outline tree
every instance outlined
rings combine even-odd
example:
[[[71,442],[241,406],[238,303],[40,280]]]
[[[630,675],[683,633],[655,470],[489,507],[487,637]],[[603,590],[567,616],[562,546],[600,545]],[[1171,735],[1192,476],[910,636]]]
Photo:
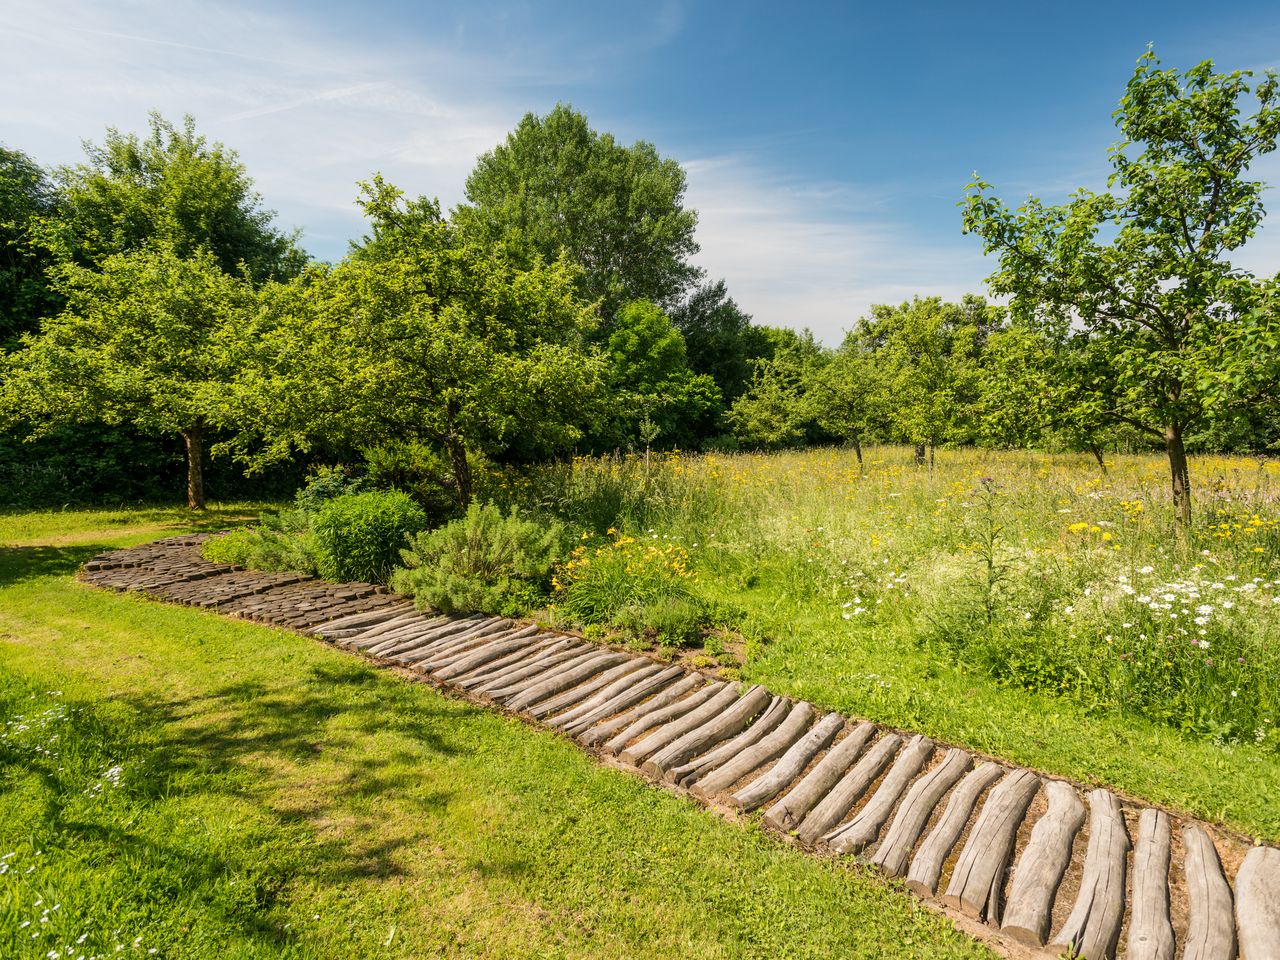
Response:
[[[360,448],[415,439],[433,444],[447,457],[461,507],[473,499],[470,452],[500,453],[518,437],[528,450],[546,454],[571,449],[599,414],[601,361],[581,347],[594,320],[589,306],[576,298],[574,267],[562,260],[521,269],[503,254],[445,220],[435,200],[406,200],[400,190],[377,178],[364,186],[362,206],[372,225],[371,233],[332,269],[316,267],[297,281],[268,289],[268,304],[253,335],[257,357],[245,362],[236,393],[241,416],[261,434],[266,446],[255,456],[259,462],[311,447],[317,441],[344,441]]]
[[[192,257],[199,249],[207,250],[224,273],[248,276],[254,283],[295,275],[307,259],[290,236],[273,227],[274,212],[265,209],[236,153],[195,133],[194,119],[187,116],[181,129],[152,112],[147,138],[109,128],[102,146],[86,143],[87,163],[58,170],[57,178],[62,194],[58,218],[49,224],[44,240],[63,258],[88,266],[113,255],[161,244],[180,258]]]
[[[815,425],[815,409],[808,397],[810,387],[828,361],[827,353],[809,329],[799,332],[788,328],[756,327],[767,355],[753,361],[753,378],[749,389],[736,400],[729,413],[735,434],[746,443],[770,448],[788,446],[811,438]]]
[[[35,328],[40,319],[56,311],[57,301],[50,288],[46,273],[50,260],[48,254],[36,241],[39,224],[54,214],[58,199],[55,188],[42,168],[22,152],[0,147],[0,349],[13,344],[21,334]]]
[[[1072,327],[1088,360],[1083,369],[1106,372],[1079,386],[1110,421],[1126,424],[1162,442],[1168,457],[1175,514],[1183,531],[1191,524],[1192,498],[1185,444],[1186,433],[1208,418],[1227,416],[1275,388],[1266,378],[1280,338],[1268,300],[1276,294],[1226,259],[1255,232],[1263,216],[1262,183],[1245,178],[1253,159],[1274,149],[1280,129],[1277,78],[1271,71],[1251,90],[1249,71],[1217,74],[1208,60],[1183,73],[1162,69],[1150,51],[1140,59],[1114,117],[1124,138],[1112,149],[1107,193],[1080,189],[1062,206],[1050,206],[1033,197],[1014,212],[991,194],[991,186],[975,177],[964,203],[964,226],[984,240],[984,250],[999,257],[999,270],[989,279],[994,293],[1011,295],[1013,313],[1021,322]],[[1251,94],[1257,106],[1248,117],[1241,112]]]
[[[455,219],[478,232],[484,241],[506,243],[524,267],[538,258],[550,263],[563,253],[582,268],[577,284],[583,298],[600,303],[600,316],[609,322],[624,303],[645,298],[663,307],[673,306],[701,272],[688,261],[699,249],[693,237],[698,215],[684,207],[686,175],[676,160],[661,157],[651,143],[638,142],[627,148],[589,126],[586,116],[561,103],[543,118],[529,112],[502,144],[480,157],[466,184],[467,203],[455,210]]]
[[[875,359],[851,335],[829,361],[815,371],[809,380],[802,405],[805,412],[823,428],[853,446],[860,472],[864,469],[862,442],[881,417],[885,398],[880,369]]]
[[[203,462],[205,432],[222,408],[222,396],[229,378],[224,344],[241,330],[254,308],[254,294],[248,283],[224,272],[209,252],[200,251],[187,259],[164,247],[146,247],[139,250],[105,257],[97,270],[66,263],[56,270],[56,290],[66,301],[65,312],[44,322],[39,333],[24,335],[21,350],[6,357],[0,407],[7,419],[26,418],[37,424],[37,433],[61,424],[79,422],[127,423],[144,433],[183,437],[188,462],[187,501],[191,509],[204,509]]]
[[[700,286],[671,313],[671,319],[684,338],[689,366],[696,372],[710,375],[715,381],[726,403],[731,404],[746,391],[751,382],[755,347],[751,334],[751,317],[740,309],[728,293],[724,279]]]

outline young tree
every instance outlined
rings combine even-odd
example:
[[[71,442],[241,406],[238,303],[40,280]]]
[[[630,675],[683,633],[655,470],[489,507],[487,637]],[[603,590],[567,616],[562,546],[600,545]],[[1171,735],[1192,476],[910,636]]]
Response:
[[[801,406],[806,414],[826,430],[853,446],[860,472],[864,469],[862,445],[864,439],[881,417],[886,398],[880,369],[875,359],[858,344],[855,337],[847,337],[845,342],[826,363],[818,367],[808,379]]]
[[[79,422],[127,423],[148,434],[182,435],[188,462],[187,501],[191,509],[204,509],[203,462],[205,432],[222,408],[222,395],[229,380],[225,344],[242,330],[255,305],[250,284],[223,271],[210,253],[201,251],[186,259],[167,248],[146,247],[133,252],[108,256],[100,262],[98,271],[66,263],[58,269],[56,289],[66,300],[65,312],[44,322],[39,333],[24,335],[21,350],[6,357],[0,407],[8,419],[24,418],[35,422],[38,434],[60,424]]]
[[[1263,216],[1262,183],[1245,178],[1253,159],[1274,149],[1280,129],[1277,77],[1269,71],[1251,90],[1249,71],[1217,74],[1208,60],[1185,72],[1162,70],[1150,51],[1140,59],[1115,115],[1123,138],[1112,150],[1108,193],[1079,190],[1064,206],[1048,206],[1033,197],[1014,212],[991,194],[991,186],[975,177],[964,205],[964,228],[983,238],[985,251],[998,255],[1000,269],[989,279],[994,293],[1011,295],[1014,315],[1026,324],[1076,325],[1088,371],[1106,370],[1079,386],[1109,420],[1129,425],[1161,441],[1168,457],[1175,514],[1182,530],[1191,524],[1192,499],[1185,444],[1186,432],[1209,417],[1223,416],[1275,388],[1262,377],[1279,339],[1265,300],[1273,294],[1226,259],[1255,232]],[[1257,103],[1250,115],[1241,112],[1250,94]]]
[[[734,403],[729,413],[735,434],[747,444],[769,448],[788,446],[810,438],[815,426],[815,407],[808,397],[809,389],[828,359],[827,352],[808,329],[800,332],[787,328],[755,327],[767,347],[767,356],[753,361],[754,372],[751,386]]]
[[[237,388],[238,407],[267,443],[257,460],[279,457],[326,439],[365,447],[408,440],[426,441],[441,450],[449,461],[460,505],[466,506],[474,495],[469,452],[501,453],[518,436],[526,449],[547,453],[571,449],[598,415],[602,363],[580,346],[594,319],[589,306],[576,298],[573,267],[562,260],[525,269],[513,265],[502,253],[445,220],[435,200],[406,200],[399,190],[377,178],[364,186],[363,207],[372,224],[371,234],[331,271],[317,268],[300,280],[268,291],[269,304],[254,335],[257,357],[245,364]]]
[[[564,253],[581,268],[577,284],[584,299],[600,302],[600,316],[608,323],[624,303],[645,298],[663,307],[673,306],[702,272],[688,261],[699,250],[694,238],[697,213],[684,207],[686,174],[676,161],[661,157],[650,143],[638,142],[627,148],[591,128],[585,116],[560,103],[545,117],[527,114],[503,144],[480,157],[466,184],[467,203],[455,210],[455,219],[491,243],[504,241],[527,267],[538,257],[549,263]]]
[[[189,258],[201,249],[209,252],[224,273],[248,276],[254,283],[296,275],[307,259],[291,237],[272,226],[275,214],[264,207],[236,153],[197,134],[193,118],[185,117],[181,129],[152,112],[146,138],[109,128],[102,146],[86,143],[87,162],[56,172],[61,194],[58,216],[49,225],[44,239],[61,258],[91,266],[110,256],[156,245],[164,246],[180,258]]]
[[[22,152],[0,147],[0,349],[14,345],[21,334],[37,328],[40,319],[56,311],[57,301],[45,273],[50,261],[48,254],[36,241],[39,225],[54,214],[57,203],[57,192],[42,168]]]

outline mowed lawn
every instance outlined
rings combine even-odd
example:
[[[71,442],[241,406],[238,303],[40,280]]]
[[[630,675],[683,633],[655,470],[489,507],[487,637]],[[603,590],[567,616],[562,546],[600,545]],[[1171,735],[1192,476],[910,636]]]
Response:
[[[894,886],[852,868],[802,855],[746,824],[734,825],[622,772],[601,768],[567,741],[437,693],[302,637],[204,613],[92,590],[73,581],[77,565],[96,552],[193,529],[184,511],[142,510],[0,516],[0,923],[0,957],[112,957],[958,957],[990,954]],[[216,510],[199,523],[216,528],[254,511]]]

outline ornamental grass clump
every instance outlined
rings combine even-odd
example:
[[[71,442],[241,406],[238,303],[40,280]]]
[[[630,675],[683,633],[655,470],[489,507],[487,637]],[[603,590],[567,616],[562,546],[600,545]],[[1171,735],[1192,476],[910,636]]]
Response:
[[[405,565],[394,572],[391,583],[395,591],[413,596],[419,606],[434,608],[446,613],[487,612],[519,617],[543,605],[548,598],[552,566],[560,548],[563,531],[562,525],[523,518],[515,507],[505,516],[496,505],[473,503],[464,516],[435,530],[418,534],[400,554]]]

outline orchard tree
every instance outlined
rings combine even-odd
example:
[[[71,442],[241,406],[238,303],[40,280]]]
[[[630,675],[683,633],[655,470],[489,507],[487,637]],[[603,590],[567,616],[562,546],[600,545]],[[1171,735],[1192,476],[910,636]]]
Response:
[[[187,454],[187,503],[192,510],[205,508],[202,468],[206,429],[219,417],[230,376],[227,347],[245,327],[254,309],[254,293],[248,282],[224,272],[211,253],[200,251],[185,259],[166,247],[146,247],[105,257],[96,270],[67,263],[55,270],[56,290],[67,302],[64,312],[43,322],[40,332],[24,335],[20,350],[5,358],[0,409],[8,420],[24,418],[35,423],[37,435],[65,423],[128,424],[145,434],[182,436]]]
[[[751,360],[757,359],[750,315],[746,314],[729,295],[724,280],[701,285],[671,312],[671,319],[684,338],[689,366],[696,372],[710,375],[715,381],[726,403],[731,405],[750,385],[752,377]]]
[[[598,302],[607,326],[623,303],[645,298],[665,308],[673,306],[702,273],[689,260],[699,249],[694,239],[697,213],[684,207],[686,175],[676,160],[661,157],[652,144],[640,141],[628,147],[591,128],[585,116],[560,103],[546,117],[528,113],[502,144],[480,157],[466,184],[466,202],[455,211],[455,217],[490,243],[504,242],[526,267],[538,258],[551,263],[563,253],[581,268],[577,284],[584,299]]]
[[[188,115],[180,128],[152,112],[146,138],[109,128],[101,146],[86,142],[87,162],[56,172],[61,195],[58,216],[48,225],[45,240],[61,258],[92,266],[113,255],[160,244],[182,259],[206,250],[225,273],[248,276],[254,283],[296,275],[307,258],[295,244],[295,237],[279,231],[235,152],[196,133],[194,120]]]
[[[809,329],[799,332],[788,328],[755,327],[768,354],[753,361],[753,377],[749,388],[733,404],[728,416],[736,435],[747,444],[772,448],[789,446],[809,438],[815,425],[815,412],[808,396],[811,386],[828,360],[828,354]]]
[[[54,214],[58,200],[57,191],[43,169],[23,152],[0,147],[0,349],[14,345],[19,335],[34,329],[42,318],[56,311],[57,301],[45,273],[51,258],[37,241],[40,225]]]
[[[256,358],[245,360],[235,400],[246,422],[266,443],[257,460],[281,457],[320,441],[344,442],[360,447],[415,440],[430,443],[447,457],[459,503],[466,507],[473,495],[470,453],[500,454],[518,438],[525,449],[546,455],[571,449],[600,414],[602,363],[581,346],[594,321],[590,306],[576,297],[574,267],[563,260],[522,269],[494,248],[444,219],[437,202],[427,199],[407,200],[399,190],[378,178],[364,186],[361,204],[371,223],[371,233],[333,269],[315,268],[296,282],[271,288],[254,337]]]
[[[1015,211],[992,195],[990,185],[975,177],[964,205],[964,223],[1000,261],[990,281],[993,292],[1010,296],[1014,316],[1024,323],[1076,328],[1089,378],[1079,383],[1081,395],[1112,422],[1124,423],[1162,442],[1168,457],[1175,514],[1182,530],[1191,523],[1192,497],[1185,445],[1187,432],[1208,419],[1225,417],[1274,391],[1273,366],[1278,344],[1274,290],[1233,266],[1227,258],[1253,235],[1263,218],[1262,183],[1246,177],[1253,160],[1274,150],[1280,130],[1277,78],[1271,71],[1251,87],[1251,72],[1216,73],[1208,60],[1184,72],[1165,70],[1150,51],[1140,59],[1115,115],[1123,138],[1112,150],[1108,192],[1077,191],[1065,205],[1050,206],[1033,197]]]
[[[886,399],[880,368],[875,359],[851,335],[831,358],[812,373],[806,385],[802,406],[808,416],[830,433],[850,444],[854,449],[860,473],[864,470],[862,443],[881,418]]]

